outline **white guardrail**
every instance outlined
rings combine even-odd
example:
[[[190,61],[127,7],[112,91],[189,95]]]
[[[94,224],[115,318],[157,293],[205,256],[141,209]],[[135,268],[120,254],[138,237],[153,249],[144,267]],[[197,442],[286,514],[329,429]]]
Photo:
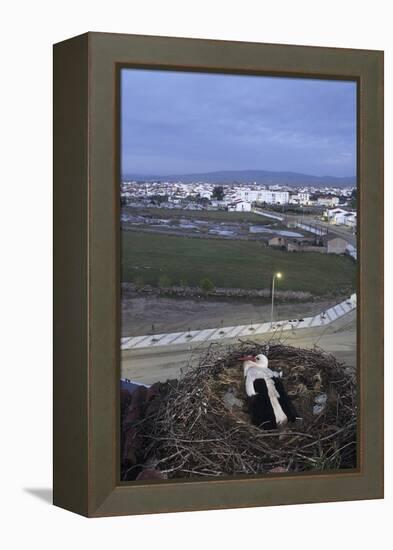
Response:
[[[280,221],[284,221],[284,217],[277,214],[275,214],[268,212],[263,211],[255,209],[251,209],[252,213],[265,217],[266,217]]]
[[[228,339],[247,337],[282,331],[311,328],[326,326],[336,321],[345,315],[356,309],[356,305],[357,299],[356,294],[352,294],[349,298],[312,317],[277,321],[272,324],[270,322],[248,325],[243,325],[188,331],[131,337],[127,337],[121,338],[121,350],[126,350],[148,348],[159,346],[175,345],[222,341]]]

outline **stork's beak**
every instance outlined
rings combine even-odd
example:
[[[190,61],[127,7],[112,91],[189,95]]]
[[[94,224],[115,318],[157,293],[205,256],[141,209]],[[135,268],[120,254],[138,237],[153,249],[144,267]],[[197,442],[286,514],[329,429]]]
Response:
[[[245,362],[246,361],[253,361],[251,362],[255,361],[256,356],[250,355],[246,355],[248,356],[243,356],[239,358],[239,361]]]

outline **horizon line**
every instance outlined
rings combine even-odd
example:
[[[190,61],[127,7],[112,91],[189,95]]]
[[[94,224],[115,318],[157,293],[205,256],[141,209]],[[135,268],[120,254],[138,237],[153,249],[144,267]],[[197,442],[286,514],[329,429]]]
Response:
[[[151,173],[125,172],[121,174],[121,178],[127,175],[134,175],[146,177],[162,177],[160,178],[169,177],[191,176],[206,175],[211,175],[229,172],[233,173],[252,172],[262,172],[274,174],[290,174],[318,178],[347,179],[353,179],[357,177],[356,173],[352,175],[336,176],[328,174],[318,175],[310,173],[293,171],[291,170],[277,170],[255,169],[246,168],[244,169],[239,169],[233,170],[229,169],[205,171],[174,173],[168,173],[164,174],[160,173],[153,174]]]

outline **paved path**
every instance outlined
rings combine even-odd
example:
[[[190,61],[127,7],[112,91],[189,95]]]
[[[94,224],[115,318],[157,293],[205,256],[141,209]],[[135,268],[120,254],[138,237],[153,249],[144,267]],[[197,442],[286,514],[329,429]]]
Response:
[[[286,329],[284,325],[277,328],[275,332],[247,334],[243,337],[237,337],[215,340],[218,345],[230,345],[243,340],[250,340],[261,343],[275,338],[288,344],[298,347],[312,348],[316,345],[328,352],[333,354],[340,360],[353,367],[356,365],[356,308],[352,308],[349,312],[337,318],[328,324],[303,328]],[[149,384],[158,381],[164,381],[169,378],[177,378],[182,368],[197,363],[199,355],[205,351],[213,342],[207,340],[191,342],[175,343],[163,346],[154,346],[125,349],[121,352],[121,377]]]

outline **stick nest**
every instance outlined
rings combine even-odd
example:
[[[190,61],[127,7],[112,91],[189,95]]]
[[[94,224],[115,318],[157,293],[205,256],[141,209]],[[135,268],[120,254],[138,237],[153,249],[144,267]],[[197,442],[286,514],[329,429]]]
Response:
[[[201,478],[284,472],[320,471],[356,468],[356,434],[357,412],[356,380],[354,370],[341,364],[332,356],[317,348],[310,350],[296,348],[282,344],[262,345],[244,343],[230,349],[212,345],[201,358],[198,366],[186,369],[177,380],[154,384],[149,390],[150,394],[139,400],[139,414],[135,414],[135,398],[122,403],[122,480],[150,478]],[[283,429],[267,431],[251,424],[244,384],[242,364],[239,359],[243,354],[268,354],[269,369],[282,371],[282,381],[295,406],[299,419]]]

